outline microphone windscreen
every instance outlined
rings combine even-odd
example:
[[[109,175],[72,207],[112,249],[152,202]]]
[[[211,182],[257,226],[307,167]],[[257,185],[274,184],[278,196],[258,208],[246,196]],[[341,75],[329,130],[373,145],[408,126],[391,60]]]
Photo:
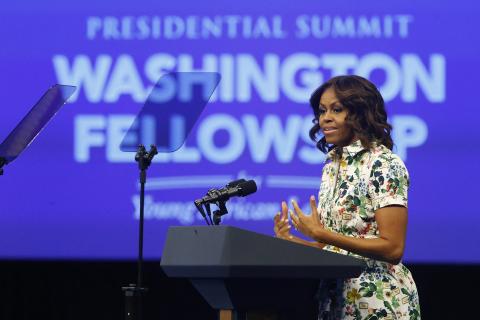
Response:
[[[243,197],[256,192],[257,190],[257,186],[254,180],[248,180],[248,181],[241,183],[238,185],[239,191],[239,195]]]
[[[239,180],[235,180],[230,182],[225,186],[228,188],[237,186],[242,183],[246,182],[246,180],[244,179],[237,179]]]

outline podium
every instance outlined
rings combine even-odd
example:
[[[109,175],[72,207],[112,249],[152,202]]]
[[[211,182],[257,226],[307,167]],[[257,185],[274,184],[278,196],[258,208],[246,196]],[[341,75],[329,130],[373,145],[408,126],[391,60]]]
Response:
[[[358,277],[366,265],[362,260],[326,251],[230,226],[194,226],[190,227],[169,227],[160,265],[168,277],[179,278],[188,278],[196,289],[212,308],[219,310],[219,320],[268,319],[276,320],[293,319],[316,319],[318,308],[317,293],[320,280]]]

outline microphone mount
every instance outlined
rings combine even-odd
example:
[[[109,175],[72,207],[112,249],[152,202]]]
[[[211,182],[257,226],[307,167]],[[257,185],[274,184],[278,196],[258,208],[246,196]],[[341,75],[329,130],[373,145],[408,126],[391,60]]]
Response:
[[[226,202],[230,198],[223,195],[220,190],[214,189],[210,189],[207,193],[207,195],[201,199],[195,200],[195,205],[199,211],[206,221],[207,225],[219,225],[221,222],[221,217],[229,212],[226,206]],[[210,206],[212,203],[218,206],[217,210],[213,211],[213,219],[212,217],[211,208]],[[204,209],[202,206],[205,206],[205,211]]]
[[[226,207],[226,200],[222,201],[217,201],[218,209],[213,212],[213,224],[215,225],[219,225],[221,222],[221,217],[226,214],[228,213],[228,211]]]

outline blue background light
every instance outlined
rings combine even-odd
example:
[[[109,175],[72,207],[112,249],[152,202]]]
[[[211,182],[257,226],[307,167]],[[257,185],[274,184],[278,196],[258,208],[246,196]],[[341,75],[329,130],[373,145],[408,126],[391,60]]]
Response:
[[[241,3],[181,1],[162,3],[154,1],[84,1],[72,4],[52,0],[43,2],[29,1],[4,4],[0,16],[0,99],[1,103],[0,138],[5,137],[48,87],[56,83],[78,86],[77,93],[21,157],[5,168],[5,175],[0,178],[0,258],[72,258],[99,259],[134,258],[136,254],[138,204],[137,169],[132,154],[119,151],[125,120],[138,112],[155,82],[165,71],[218,71],[223,79],[183,147],[175,153],[159,155],[148,173],[146,205],[145,253],[148,258],[160,258],[166,231],[170,225],[204,224],[192,201],[203,196],[210,187],[221,187],[231,180],[242,178],[256,179],[259,189],[254,196],[230,201],[224,223],[272,235],[272,217],[279,209],[281,200],[296,198],[307,207],[308,196],[318,192],[324,155],[315,149],[308,137],[312,116],[308,101],[310,93],[320,84],[336,74],[355,73],[369,78],[379,87],[386,101],[390,121],[394,127],[395,152],[403,158],[410,173],[408,241],[404,259],[410,262],[480,262],[479,241],[480,210],[476,207],[477,183],[480,179],[478,140],[477,76],[480,64],[480,42],[476,33],[479,5],[474,1],[432,3],[407,1],[341,1],[277,1],[271,4],[248,0]]]

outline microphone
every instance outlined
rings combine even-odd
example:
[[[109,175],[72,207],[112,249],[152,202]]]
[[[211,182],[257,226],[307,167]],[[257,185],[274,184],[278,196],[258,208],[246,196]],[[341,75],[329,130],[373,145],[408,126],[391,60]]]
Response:
[[[257,186],[254,180],[250,180],[246,181],[245,179],[240,179],[231,182],[227,184],[224,188],[220,189],[213,189],[209,191],[206,196],[201,199],[197,200],[196,203],[208,203],[225,202],[231,198],[237,196],[244,197],[251,194],[255,193],[257,190]]]
[[[196,207],[203,217],[208,225],[216,225],[220,224],[222,216],[228,213],[226,206],[226,202],[232,197],[239,196],[244,197],[257,191],[257,186],[254,180],[239,179],[229,182],[223,189],[212,189],[207,192],[207,195],[200,199],[195,200],[194,203]],[[215,204],[220,208],[213,212],[213,220],[212,220],[210,208],[210,204]],[[203,207],[207,210],[205,211]]]
[[[230,182],[226,185],[227,188],[232,187],[234,187],[242,183],[246,182],[246,180],[242,178],[242,179],[235,180]]]

